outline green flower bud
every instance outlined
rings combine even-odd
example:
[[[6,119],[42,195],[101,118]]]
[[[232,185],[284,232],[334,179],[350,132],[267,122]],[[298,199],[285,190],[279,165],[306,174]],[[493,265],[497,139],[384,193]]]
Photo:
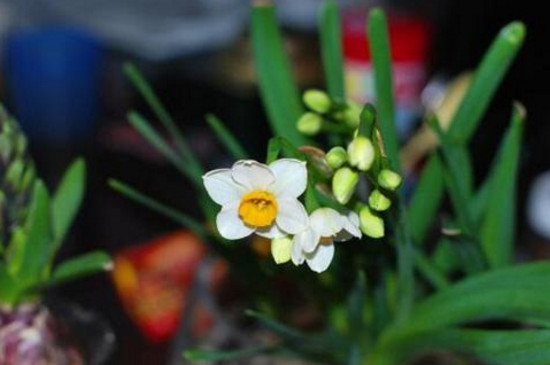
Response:
[[[360,228],[363,233],[368,236],[372,238],[382,238],[385,233],[384,223],[383,219],[376,215],[372,213],[369,207],[365,206],[361,208],[359,213],[360,219]]]
[[[327,164],[333,169],[337,169],[341,167],[347,160],[348,156],[347,157],[347,153],[343,147],[338,146],[333,148],[328,151],[325,157]]]
[[[317,134],[320,130],[322,125],[322,117],[317,114],[310,112],[305,112],[300,118],[297,123],[297,129],[302,133],[306,135],[313,135]]]
[[[384,188],[392,191],[399,187],[401,185],[402,181],[402,177],[397,173],[391,170],[387,169],[383,169],[379,174],[377,179],[380,186]]]
[[[375,151],[372,142],[368,138],[361,136],[356,136],[348,146],[347,150],[349,163],[361,171],[365,171],[369,170],[374,160],[375,156]]]
[[[291,258],[292,244],[292,240],[289,236],[285,236],[280,238],[276,238],[271,241],[271,253],[273,257],[276,264],[282,264],[288,262]]]
[[[329,111],[331,107],[331,102],[330,98],[327,93],[323,91],[314,89],[311,89],[306,91],[303,95],[303,101],[306,106],[312,110],[321,113],[325,113]]]
[[[391,205],[391,200],[383,194],[383,193],[376,189],[371,192],[368,202],[369,202],[369,206],[374,210],[379,211],[384,211],[388,209]]]
[[[344,116],[346,124],[353,128],[358,128],[360,122],[361,106],[354,102],[350,101],[348,103],[348,107],[346,108],[344,112]]]
[[[356,187],[359,180],[359,176],[358,173],[347,167],[344,167],[337,170],[334,175],[332,181],[332,187],[333,193],[337,201],[342,204],[346,204],[350,199],[354,192]]]

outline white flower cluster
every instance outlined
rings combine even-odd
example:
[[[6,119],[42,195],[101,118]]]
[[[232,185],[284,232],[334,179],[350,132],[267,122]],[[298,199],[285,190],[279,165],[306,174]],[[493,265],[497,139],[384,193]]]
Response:
[[[323,272],[328,268],[334,256],[334,241],[345,241],[354,237],[361,238],[359,217],[355,212],[349,211],[344,214],[330,208],[318,208],[308,215],[303,205],[298,199],[305,191],[307,186],[307,170],[305,161],[284,158],[267,165],[251,160],[242,160],[235,163],[231,169],[220,169],[209,172],[203,177],[205,188],[212,199],[222,207],[217,216],[216,224],[221,237],[232,240],[241,239],[253,233],[272,239],[271,251],[276,262],[280,264],[290,261],[299,266],[305,261],[314,272]]]

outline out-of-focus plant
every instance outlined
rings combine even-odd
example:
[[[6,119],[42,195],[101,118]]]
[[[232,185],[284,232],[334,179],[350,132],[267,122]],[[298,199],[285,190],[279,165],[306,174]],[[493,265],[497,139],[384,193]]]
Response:
[[[106,253],[99,251],[88,253],[59,263],[55,263],[55,257],[77,213],[84,194],[85,172],[85,163],[78,158],[68,169],[55,192],[51,195],[42,180],[37,177],[33,161],[29,155],[26,138],[13,118],[0,107],[0,364],[39,364],[54,352],[55,335],[51,326],[48,312],[41,305],[41,292],[51,286],[86,275],[105,270],[110,267],[110,258]],[[44,352],[51,351],[49,355]]]
[[[474,186],[468,144],[525,38],[525,27],[520,21],[507,24],[498,34],[481,61],[448,130],[443,131],[434,115],[428,114],[424,119],[438,137],[439,147],[430,154],[410,199],[404,195],[395,119],[389,38],[385,13],[379,9],[371,10],[366,26],[373,62],[376,102],[360,106],[346,99],[343,77],[339,11],[334,1],[326,1],[320,12],[321,51],[327,90],[308,90],[301,96],[293,80],[272,4],[263,1],[253,5],[251,23],[253,52],[264,106],[275,136],[268,145],[265,163],[249,160],[247,152],[216,117],[208,116],[207,121],[237,162],[230,168],[205,172],[171,119],[141,75],[129,64],[125,72],[148,102],[175,142],[172,146],[136,111],[129,114],[130,123],[195,185],[207,225],[174,210],[117,181],[110,182],[114,188],[192,229],[230,260],[236,270],[256,273],[245,277],[266,289],[265,272],[241,245],[228,246],[226,240],[240,239],[253,234],[271,238],[271,251],[276,264],[299,265],[305,263],[309,268],[293,279],[310,283],[316,299],[325,311],[324,330],[313,333],[292,327],[274,316],[251,311],[247,313],[276,335],[277,340],[253,348],[230,351],[185,351],[188,359],[220,360],[240,359],[262,354],[293,356],[334,364],[364,364],[387,365],[402,364],[427,351],[446,350],[467,353],[491,364],[550,364],[550,296],[550,262],[515,264],[513,255],[515,194],[525,110],[518,102],[513,105],[509,125],[483,183]],[[450,219],[441,222],[436,220],[444,195],[451,201]],[[438,227],[437,237],[428,239],[428,230]],[[326,146],[313,138],[324,134]]]

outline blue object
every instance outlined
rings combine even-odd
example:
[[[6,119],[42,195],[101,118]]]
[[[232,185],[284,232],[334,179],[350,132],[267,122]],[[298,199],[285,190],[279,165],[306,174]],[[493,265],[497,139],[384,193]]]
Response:
[[[45,26],[36,28],[24,29],[13,32],[9,37],[4,50],[5,62],[5,72],[11,109],[30,139],[51,142],[62,142],[85,139],[92,133],[99,116],[100,108],[99,100],[103,53],[97,41],[85,32],[76,28],[64,26]]]

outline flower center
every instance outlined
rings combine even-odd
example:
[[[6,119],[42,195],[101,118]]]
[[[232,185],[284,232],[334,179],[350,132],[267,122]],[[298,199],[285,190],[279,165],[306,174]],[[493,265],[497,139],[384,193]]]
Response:
[[[251,191],[242,197],[239,207],[239,216],[248,225],[256,227],[266,227],[271,225],[276,218],[278,206],[274,195],[266,191]]]

